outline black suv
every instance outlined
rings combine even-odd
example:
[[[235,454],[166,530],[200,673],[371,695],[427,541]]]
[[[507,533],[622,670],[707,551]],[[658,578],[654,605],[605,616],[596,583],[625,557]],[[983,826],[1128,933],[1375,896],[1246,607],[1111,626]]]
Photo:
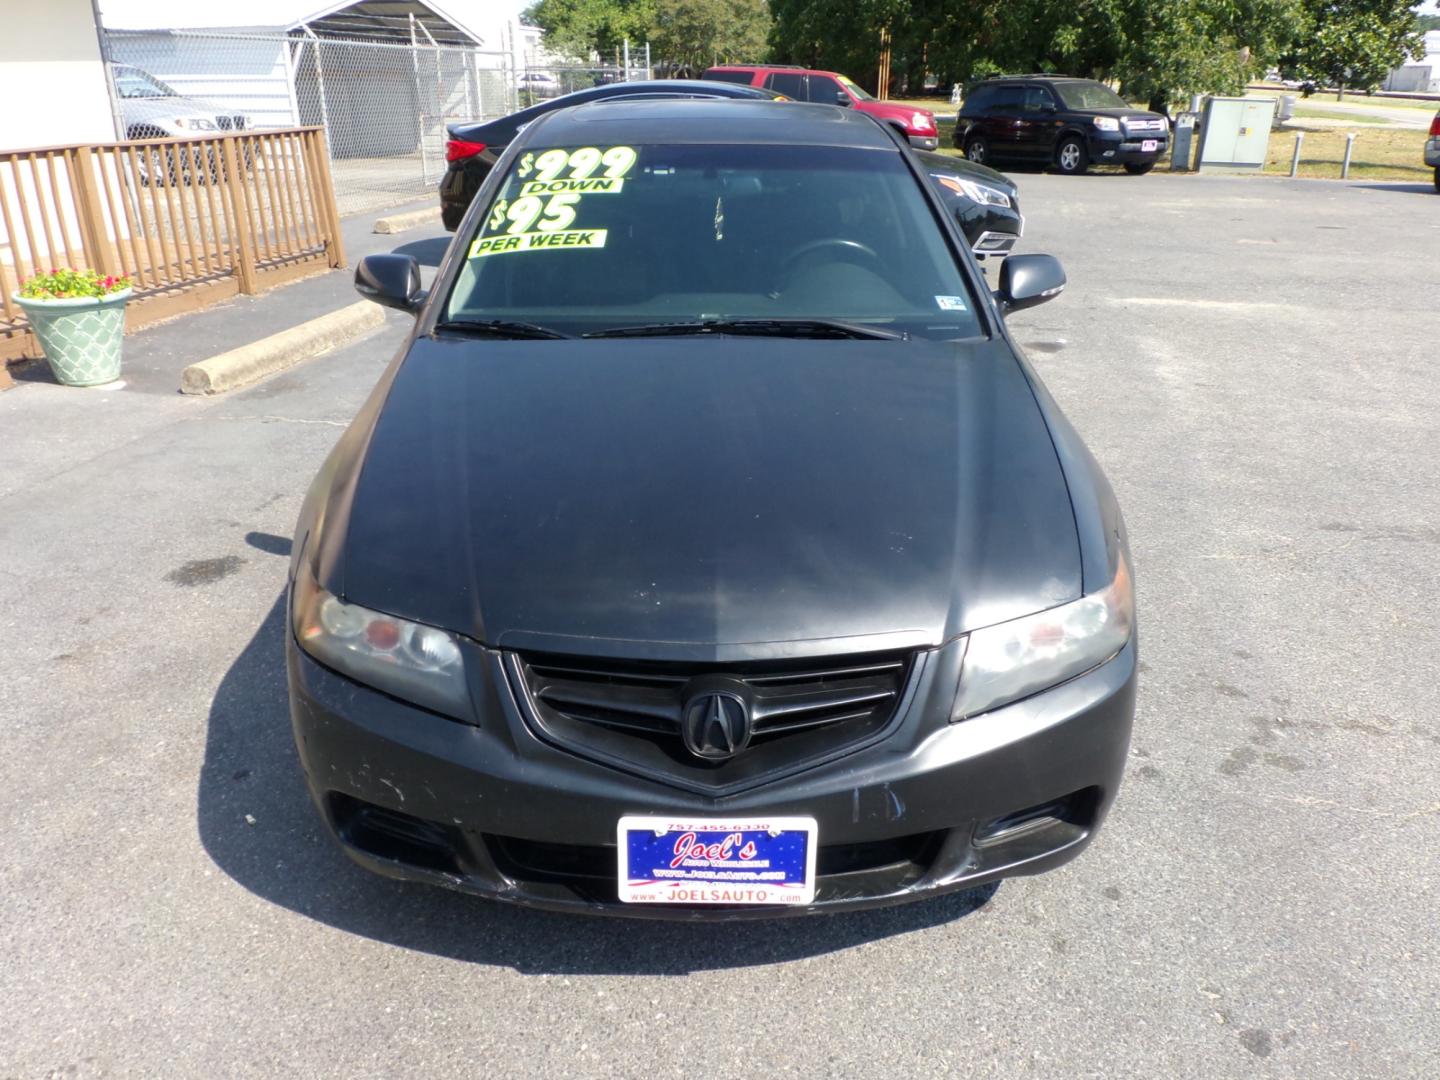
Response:
[[[1161,114],[1135,109],[1104,84],[1088,79],[1038,75],[997,77],[977,83],[964,100],[955,130],[954,143],[971,161],[988,164],[999,159],[1048,163],[1064,173],[1083,174],[1091,164],[1123,165],[1127,172],[1138,175],[1150,171],[1168,146],[1169,124]]]

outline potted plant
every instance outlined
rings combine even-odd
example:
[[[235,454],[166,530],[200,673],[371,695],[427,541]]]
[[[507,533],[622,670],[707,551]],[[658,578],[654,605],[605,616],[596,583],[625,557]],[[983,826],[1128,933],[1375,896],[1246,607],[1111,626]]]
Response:
[[[132,283],[128,275],[101,275],[90,269],[75,270],[66,268],[27,278],[13,298],[22,307],[57,380],[64,385],[91,386],[112,382],[120,377],[125,305],[132,293]]]

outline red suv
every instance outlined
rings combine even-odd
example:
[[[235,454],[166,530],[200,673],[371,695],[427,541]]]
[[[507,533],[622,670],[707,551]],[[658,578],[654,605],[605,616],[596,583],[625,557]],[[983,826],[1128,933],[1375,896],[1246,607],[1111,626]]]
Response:
[[[703,74],[702,79],[762,87],[780,93],[797,101],[830,104],[854,108],[877,118],[903,132],[914,147],[933,151],[938,146],[938,131],[933,113],[927,110],[907,107],[879,101],[847,77],[838,73],[793,67],[737,65],[711,67]]]

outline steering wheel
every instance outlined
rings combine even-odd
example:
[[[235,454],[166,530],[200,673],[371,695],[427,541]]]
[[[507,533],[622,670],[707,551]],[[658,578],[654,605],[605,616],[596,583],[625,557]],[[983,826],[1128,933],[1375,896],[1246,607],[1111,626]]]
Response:
[[[842,252],[862,255],[879,264],[880,258],[872,248],[855,240],[832,237],[808,242],[795,250],[785,257],[780,266],[782,276],[787,276],[793,264],[812,253],[830,247],[838,248]]]

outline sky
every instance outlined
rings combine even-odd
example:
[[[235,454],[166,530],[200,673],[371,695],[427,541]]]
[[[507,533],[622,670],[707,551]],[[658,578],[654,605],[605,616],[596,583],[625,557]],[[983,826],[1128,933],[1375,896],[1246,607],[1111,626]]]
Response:
[[[98,0],[103,22],[112,26],[140,28],[162,28],[229,25],[278,25],[293,21],[297,13],[307,15],[332,5],[336,0],[247,0],[241,5],[197,5],[195,0]],[[533,0],[434,0],[438,7],[459,19],[480,28],[517,15]]]
[[[196,26],[196,0],[98,0],[103,20],[113,25],[144,27]],[[297,10],[307,13],[327,7],[330,0],[247,0],[244,4],[226,12],[232,23],[242,21],[250,25],[272,25],[289,21]],[[516,16],[533,0],[436,0],[437,4],[457,18],[478,27]],[[1440,14],[1440,0],[1426,0],[1418,10],[1431,14]],[[212,16],[202,21],[209,25],[219,25]]]

